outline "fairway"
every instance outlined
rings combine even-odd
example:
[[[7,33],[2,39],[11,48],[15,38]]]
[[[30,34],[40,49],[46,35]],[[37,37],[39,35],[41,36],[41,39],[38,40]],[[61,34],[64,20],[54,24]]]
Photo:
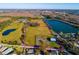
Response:
[[[2,40],[3,43],[7,43],[17,41],[17,43],[21,44],[20,39],[21,34],[22,34],[21,30],[23,25],[23,23],[12,23],[11,25],[4,28],[3,31],[0,32],[0,43]],[[5,36],[2,35],[3,32],[9,29],[16,29],[16,30]]]
[[[40,36],[46,38],[49,36],[52,36],[50,31],[46,25],[40,18],[40,20],[36,19],[38,20],[31,20],[31,22],[32,22],[36,23],[34,22],[39,23],[39,26],[34,27],[30,26],[27,28],[26,35],[26,41],[25,42],[29,44],[27,45],[35,45],[35,40],[36,36]]]

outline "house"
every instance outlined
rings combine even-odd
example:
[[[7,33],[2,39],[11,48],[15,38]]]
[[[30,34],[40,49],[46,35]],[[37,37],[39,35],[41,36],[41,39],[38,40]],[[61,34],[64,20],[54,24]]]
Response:
[[[2,53],[3,55],[7,55],[12,52],[13,52],[13,48],[9,48],[3,52]]]
[[[48,54],[53,55],[58,55],[58,51],[57,50],[53,50]]]
[[[56,42],[56,38],[54,37],[50,38],[47,38],[48,41],[52,42]]]
[[[60,52],[56,49],[52,48],[47,48],[47,50],[49,53],[49,55],[58,55],[59,53]]]
[[[26,23],[27,21],[27,19],[17,19],[21,22]]]
[[[56,38],[50,38],[50,41],[56,42]]]
[[[34,49],[28,49],[27,54],[34,54]]]
[[[2,52],[6,50],[7,49],[9,48],[6,47],[2,47],[0,50],[0,52]]]

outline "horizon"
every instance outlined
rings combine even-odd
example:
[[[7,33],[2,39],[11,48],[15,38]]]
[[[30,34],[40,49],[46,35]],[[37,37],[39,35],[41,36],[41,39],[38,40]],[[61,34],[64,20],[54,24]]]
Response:
[[[79,3],[0,3],[0,9],[73,9],[74,10],[79,9],[78,5],[79,7]],[[29,6],[29,7],[28,8],[28,6]]]

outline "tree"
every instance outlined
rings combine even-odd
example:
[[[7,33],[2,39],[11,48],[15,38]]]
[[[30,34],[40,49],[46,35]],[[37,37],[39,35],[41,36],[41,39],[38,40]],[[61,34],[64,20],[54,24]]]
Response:
[[[45,15],[45,18],[50,19],[52,18],[48,15]]]
[[[17,44],[17,41],[14,41],[14,44]]]
[[[3,43],[3,41],[0,42]]]

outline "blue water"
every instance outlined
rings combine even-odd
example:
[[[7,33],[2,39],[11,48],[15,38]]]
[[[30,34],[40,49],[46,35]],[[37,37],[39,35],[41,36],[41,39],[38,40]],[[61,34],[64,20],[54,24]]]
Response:
[[[1,34],[4,36],[5,36],[16,30],[17,29],[9,29],[5,31]]]
[[[51,29],[58,33],[60,32],[67,33],[75,33],[79,32],[79,28],[75,28],[75,27],[67,23],[63,22],[59,20],[51,20],[45,19],[44,22],[46,22]]]

